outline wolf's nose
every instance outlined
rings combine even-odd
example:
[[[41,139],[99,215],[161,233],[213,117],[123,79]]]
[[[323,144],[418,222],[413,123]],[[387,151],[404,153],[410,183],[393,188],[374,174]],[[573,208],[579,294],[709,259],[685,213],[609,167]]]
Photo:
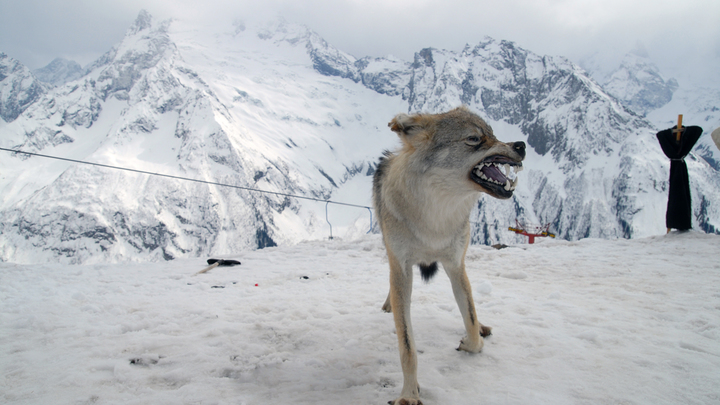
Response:
[[[520,141],[521,142],[515,142],[514,141],[513,148],[522,158],[524,158],[526,154],[525,151],[526,146],[524,142]]]

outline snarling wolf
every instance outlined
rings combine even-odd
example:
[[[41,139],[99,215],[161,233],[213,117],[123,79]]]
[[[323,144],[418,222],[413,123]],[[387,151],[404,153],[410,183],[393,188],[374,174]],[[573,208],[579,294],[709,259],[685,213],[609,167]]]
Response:
[[[460,107],[442,114],[397,115],[388,125],[401,139],[402,147],[397,153],[385,152],[374,175],[373,186],[373,201],[381,228],[390,266],[390,291],[382,309],[394,315],[404,381],[400,398],[388,403],[395,405],[421,405],[417,375],[417,357],[410,316],[410,305],[412,289],[413,266],[418,265],[421,275],[426,281],[433,277],[440,263],[451,280],[453,292],[463,318],[467,334],[461,341],[458,349],[474,353],[480,352],[483,346],[483,338],[491,333],[491,328],[483,325],[478,321],[469,281],[465,271],[465,256],[470,239],[470,213],[482,192],[500,199],[507,199],[512,196],[525,154],[525,142],[502,143],[496,139],[490,126],[466,107]]]

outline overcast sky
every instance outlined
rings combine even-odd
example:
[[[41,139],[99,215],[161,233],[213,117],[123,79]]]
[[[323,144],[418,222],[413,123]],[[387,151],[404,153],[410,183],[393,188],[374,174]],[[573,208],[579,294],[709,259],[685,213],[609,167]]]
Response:
[[[174,18],[226,24],[238,19],[249,23],[256,19],[265,20],[281,16],[290,22],[305,24],[336,47],[357,57],[394,55],[409,60],[423,47],[433,47],[460,51],[466,43],[475,45],[485,36],[514,41],[521,47],[542,55],[563,55],[578,63],[594,53],[610,64],[617,63],[624,54],[641,44],[668,76],[686,76],[698,69],[705,74],[716,74],[708,67],[720,65],[720,0],[360,0],[202,0],[0,0],[0,50],[34,69],[44,66],[57,56],[72,59],[85,66],[118,43],[141,9],[146,9],[157,19]]]

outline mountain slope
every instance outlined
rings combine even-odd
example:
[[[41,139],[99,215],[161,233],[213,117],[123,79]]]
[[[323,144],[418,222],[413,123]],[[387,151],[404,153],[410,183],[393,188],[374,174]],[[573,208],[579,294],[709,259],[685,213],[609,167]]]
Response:
[[[13,121],[31,105],[39,99],[47,90],[47,86],[36,79],[32,74],[29,69],[16,60],[0,52],[0,118],[7,122]]]
[[[711,86],[701,87],[685,86],[678,89],[673,98],[668,104],[649,113],[647,118],[654,122],[661,129],[670,128],[677,124],[677,114],[683,114],[683,121],[685,125],[696,125],[702,127],[704,131],[693,150],[694,154],[704,159],[716,172],[720,171],[720,151],[714,144],[710,136],[713,130],[720,127],[720,88]]]
[[[187,25],[180,21],[157,22],[142,11],[122,42],[88,67],[85,76],[44,93],[12,122],[2,124],[2,146],[241,187],[231,188],[15,155],[0,161],[0,259],[18,262],[57,260],[72,263],[133,260],[158,260],[225,253],[328,236],[328,230],[349,236],[368,231],[371,211],[286,197],[284,193],[370,206],[370,182],[378,155],[397,146],[397,138],[385,125],[397,112],[439,112],[465,103],[488,119],[500,140],[528,142],[528,155],[516,195],[508,202],[482,197],[472,215],[474,243],[521,242],[523,238],[506,231],[517,219],[552,224],[551,231],[565,239],[635,237],[663,233],[669,163],[658,147],[651,124],[626,109],[576,66],[563,58],[536,55],[511,43],[488,38],[459,52],[423,48],[411,63],[393,58],[356,58],[331,46],[311,30],[281,21],[255,28],[239,23],[227,30]],[[720,175],[706,160],[689,157],[696,227],[715,233],[720,226]],[[281,194],[264,194],[247,189],[259,189]]]
[[[378,151],[391,145],[394,139],[363,118],[400,110],[402,102],[365,89],[347,89],[341,80],[329,80],[313,70],[302,47],[285,42],[266,50],[271,39],[247,33],[226,34],[221,45],[180,24],[155,23],[147,13],[142,12],[122,42],[88,68],[88,75],[48,93],[6,129],[3,145],[30,151],[51,152],[56,155],[215,182],[324,199],[354,175],[367,172]],[[4,168],[9,174],[3,178],[2,253],[3,260],[30,261],[43,257],[72,262],[139,259],[166,259],[188,255],[196,256],[299,241],[326,232],[326,224],[319,219],[324,207],[280,196],[115,171],[98,167],[73,165],[17,156]],[[369,144],[374,148],[365,156],[361,151]],[[367,217],[367,212],[355,211],[356,216]]]
[[[613,71],[605,81],[603,87],[607,92],[620,100],[633,111],[642,116],[646,116],[650,112],[663,106],[671,100],[674,92],[678,89],[678,82],[674,79],[665,79],[655,65],[646,57],[631,53],[622,60],[620,67]]]
[[[618,67],[604,74],[603,69],[598,67],[598,55],[585,62],[603,84],[603,89],[618,100],[629,109],[646,118],[659,130],[670,128],[677,124],[678,115],[682,113],[684,125],[696,125],[702,127],[706,135],[701,137],[693,150],[694,155],[701,157],[716,171],[720,170],[720,153],[708,135],[716,128],[720,127],[720,83],[716,80],[701,81],[684,79],[682,85],[675,78],[668,79],[651,60],[642,45],[625,56]],[[713,60],[707,63],[712,66]]]
[[[663,231],[669,163],[661,151],[654,136],[657,131],[651,123],[639,117],[607,93],[582,70],[564,58],[538,56],[509,42],[487,38],[473,48],[467,46],[461,53],[427,48],[416,54],[407,86],[401,93],[408,102],[408,111],[440,112],[462,103],[468,105],[490,119],[497,136],[506,141],[523,140],[531,146],[523,174],[530,181],[523,181],[511,205],[484,196],[473,219],[478,225],[473,237],[475,242],[488,243],[506,239],[506,227],[518,217],[544,224],[549,222],[560,237],[571,239],[590,237],[610,238],[647,236]],[[717,232],[720,214],[716,205],[710,202],[720,197],[720,178],[717,169],[691,156],[689,160],[694,198],[695,226],[709,232]]]

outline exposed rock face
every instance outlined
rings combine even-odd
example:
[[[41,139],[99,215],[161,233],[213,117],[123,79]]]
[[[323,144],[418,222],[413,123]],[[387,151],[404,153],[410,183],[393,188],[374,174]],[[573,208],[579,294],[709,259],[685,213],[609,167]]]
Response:
[[[7,122],[13,121],[31,105],[37,101],[47,90],[47,86],[35,78],[29,69],[16,60],[0,52],[0,118]]]

